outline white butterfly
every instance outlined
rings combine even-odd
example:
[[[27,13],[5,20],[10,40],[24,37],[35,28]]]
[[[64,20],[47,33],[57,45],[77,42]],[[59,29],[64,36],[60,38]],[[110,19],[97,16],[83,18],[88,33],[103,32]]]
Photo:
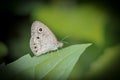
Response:
[[[42,23],[38,21],[34,21],[36,22],[33,22],[31,29],[31,36],[30,43],[30,47],[35,56],[38,56],[45,53],[53,50],[57,50],[58,48],[63,46],[63,43],[59,42],[56,38],[55,36],[47,26]]]

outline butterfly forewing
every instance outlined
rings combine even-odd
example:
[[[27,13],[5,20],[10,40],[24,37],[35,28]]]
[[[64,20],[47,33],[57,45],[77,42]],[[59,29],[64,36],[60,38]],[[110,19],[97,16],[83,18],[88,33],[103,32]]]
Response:
[[[59,49],[57,48],[63,46],[61,45],[63,44],[58,41],[57,40],[55,36],[47,26],[42,23],[38,21],[34,21],[36,22],[33,22],[31,29],[31,35],[30,44],[30,48],[31,48],[33,53],[37,56],[41,55],[41,54],[54,50]]]

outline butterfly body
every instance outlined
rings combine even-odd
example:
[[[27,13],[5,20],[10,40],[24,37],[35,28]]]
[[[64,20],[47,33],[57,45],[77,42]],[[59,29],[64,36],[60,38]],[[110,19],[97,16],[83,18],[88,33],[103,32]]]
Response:
[[[42,23],[38,21],[34,21],[36,22],[33,22],[31,29],[31,33],[30,46],[31,49],[34,54],[34,55],[38,56],[45,53],[53,50],[57,50],[58,48],[63,46],[63,43],[62,43],[58,41],[57,40],[55,36],[47,26]]]

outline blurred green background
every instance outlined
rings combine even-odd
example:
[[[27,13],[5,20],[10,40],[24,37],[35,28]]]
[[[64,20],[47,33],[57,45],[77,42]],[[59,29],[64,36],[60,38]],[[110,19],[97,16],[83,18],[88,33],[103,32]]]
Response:
[[[9,63],[25,55],[25,54],[29,54],[33,55],[29,47],[31,25],[33,21],[38,20],[42,22],[48,26],[53,32],[55,34],[59,41],[63,41],[64,43],[64,47],[74,44],[89,43],[93,43],[93,45],[86,50],[77,63],[72,72],[69,78],[71,80],[75,79],[88,80],[97,80],[118,79],[120,75],[120,39],[119,35],[120,33],[120,12],[119,8],[120,3],[115,1],[116,0],[107,0],[103,1],[99,0],[96,1],[88,0],[83,1],[79,0],[16,0],[5,0],[1,0],[0,3],[0,8],[1,10],[0,15],[1,19],[0,40],[0,63]]]

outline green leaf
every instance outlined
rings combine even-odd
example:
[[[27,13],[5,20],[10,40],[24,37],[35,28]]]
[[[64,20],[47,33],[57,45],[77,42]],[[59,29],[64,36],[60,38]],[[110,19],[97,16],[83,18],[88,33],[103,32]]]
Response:
[[[7,65],[1,65],[0,67],[3,67],[0,70],[0,72],[2,76],[5,80],[8,79],[16,80],[21,79],[19,80],[24,79],[30,79],[28,80],[37,79],[37,80],[44,79],[60,79],[64,80],[67,79],[73,68],[78,60],[80,56],[85,50],[87,47],[91,45],[92,44],[78,44],[74,45],[64,48],[63,49],[48,53],[49,54],[45,54],[38,57],[34,56],[36,57],[31,57],[29,54],[22,57],[14,62]],[[6,76],[8,77],[5,77]]]

